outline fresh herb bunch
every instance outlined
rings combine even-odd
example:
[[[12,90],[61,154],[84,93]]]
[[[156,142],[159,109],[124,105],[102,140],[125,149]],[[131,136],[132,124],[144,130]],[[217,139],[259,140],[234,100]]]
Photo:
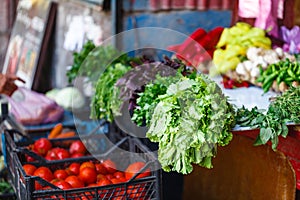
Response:
[[[187,174],[193,170],[192,164],[196,164],[208,168],[212,167],[211,159],[216,155],[217,145],[226,145],[232,140],[232,134],[230,131],[235,124],[234,117],[234,112],[232,106],[228,103],[226,98],[218,87],[216,83],[210,80],[204,75],[197,75],[194,80],[183,76],[175,82],[171,83],[167,88],[165,94],[159,95],[154,104],[155,105],[146,136],[153,142],[159,142],[158,158],[162,167],[166,171],[176,171],[180,173]],[[161,82],[166,81],[170,77],[161,77]],[[153,106],[146,98],[145,104]],[[156,87],[157,83],[147,86],[150,87]],[[147,113],[147,105],[145,110]],[[162,92],[166,89],[161,89]],[[149,92],[147,95],[151,95]]]
[[[130,63],[138,59],[131,58],[126,54],[124,54],[114,47],[109,45],[106,46],[102,45],[96,47],[94,43],[89,40],[84,45],[81,51],[73,53],[73,64],[71,68],[67,72],[67,77],[70,84],[77,76],[85,76],[94,84],[96,83],[99,77],[102,72],[101,70],[106,68],[107,66],[116,64],[117,63],[121,63],[125,65],[130,65]]]
[[[131,66],[118,63],[114,65],[111,65],[102,73],[97,82],[95,86],[95,93],[93,96],[91,104],[91,118],[96,119],[106,119],[110,122],[112,122],[114,118],[113,115],[112,111],[114,104],[116,98],[114,90],[115,88],[114,86],[118,79],[122,77],[125,74],[131,69]]]
[[[95,49],[96,46],[95,45],[91,40],[88,40],[84,45],[81,51],[79,52],[74,52],[73,55],[73,63],[70,69],[68,70],[66,75],[67,75],[69,83],[73,83],[72,82],[78,75],[80,67],[85,59],[92,50]]]
[[[278,136],[286,137],[288,133],[288,129],[287,124],[292,122],[296,123],[300,123],[300,87],[292,87],[280,96],[276,97],[274,101],[270,103],[268,110],[265,112],[255,107],[249,110],[244,107],[237,109],[235,119],[236,117],[236,124],[245,127],[260,128],[260,132],[254,144],[257,145],[265,144],[269,141],[271,141],[273,150],[276,150],[278,143]]]
[[[133,113],[132,120],[139,126],[143,126],[145,125],[149,127],[152,115],[155,107],[159,101],[158,96],[166,93],[168,87],[172,84],[178,81],[182,78],[182,74],[180,73],[175,73],[177,74],[173,76],[169,76],[168,78],[161,77],[160,75],[157,75],[155,80],[145,85],[143,92],[138,93],[138,97],[136,101],[137,105],[133,111]]]

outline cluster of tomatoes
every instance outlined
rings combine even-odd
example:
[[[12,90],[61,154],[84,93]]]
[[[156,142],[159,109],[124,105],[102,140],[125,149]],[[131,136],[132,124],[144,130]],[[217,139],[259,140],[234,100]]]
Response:
[[[46,138],[41,138],[37,140],[32,144],[28,146],[28,149],[32,151],[38,155],[43,157],[47,160],[60,160],[68,158],[76,158],[80,157],[85,156],[88,152],[85,146],[81,140],[74,140],[70,142],[69,141],[70,145],[68,148],[57,147],[53,147],[53,146],[50,140]],[[28,155],[26,155],[26,160],[27,162],[31,162],[35,160],[34,158]]]
[[[124,172],[117,170],[116,165],[111,159],[107,159],[102,161],[87,161],[80,163],[74,162],[65,168],[60,169],[52,170],[48,167],[44,166],[37,167],[32,164],[24,164],[23,168],[25,172],[28,176],[38,176],[54,185],[63,190],[66,190],[74,188],[92,187],[103,186],[114,184],[123,183],[128,181],[145,166],[145,162],[136,162],[129,164],[127,168]],[[135,178],[140,178],[152,175],[151,174],[150,169],[146,169]],[[35,180],[35,189],[39,190],[52,189],[48,186],[43,186]],[[134,197],[139,197],[136,195],[146,195],[141,192],[137,191],[133,192],[134,187],[129,189],[131,190],[126,192],[129,193],[131,192]]]

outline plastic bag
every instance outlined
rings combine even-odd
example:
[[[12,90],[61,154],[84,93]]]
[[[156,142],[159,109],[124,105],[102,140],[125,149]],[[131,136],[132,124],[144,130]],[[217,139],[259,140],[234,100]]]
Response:
[[[58,105],[55,101],[47,97],[43,94],[28,89],[24,87],[19,87],[13,94],[11,97],[7,97],[9,104],[10,108],[10,112],[15,118],[19,122],[24,125],[36,125],[57,122],[63,115],[64,109]]]

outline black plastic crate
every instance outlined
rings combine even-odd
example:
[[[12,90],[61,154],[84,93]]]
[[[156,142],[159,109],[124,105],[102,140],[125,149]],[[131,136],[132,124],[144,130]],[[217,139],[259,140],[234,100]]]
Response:
[[[124,199],[161,199],[161,171],[159,170],[159,164],[154,153],[149,151],[149,149],[141,143],[139,139],[135,138],[126,137],[115,143],[113,143],[102,134],[98,135],[89,136],[85,138],[80,138],[91,145],[95,145],[94,149],[98,152],[91,157],[72,158],[64,160],[50,161],[43,161],[32,163],[37,166],[46,166],[54,170],[54,169],[63,168],[73,162],[82,162],[93,159],[96,160],[106,159],[108,158],[112,160],[116,163],[120,170],[125,170],[129,163],[132,163],[138,161],[144,161],[147,165],[130,180],[123,183],[105,186],[80,188],[78,189],[62,190],[48,182],[38,177],[28,176],[26,175],[21,165],[25,163],[22,156],[23,152],[22,151],[14,140],[14,134],[19,131],[9,130],[4,130],[4,149],[6,154],[5,157],[11,182],[18,198],[23,200],[40,199]],[[137,179],[135,177],[148,167],[155,170],[151,171],[151,175],[143,178]],[[42,186],[49,186],[50,190],[34,190],[34,184],[37,180]],[[101,150],[99,150],[99,142],[100,144]]]

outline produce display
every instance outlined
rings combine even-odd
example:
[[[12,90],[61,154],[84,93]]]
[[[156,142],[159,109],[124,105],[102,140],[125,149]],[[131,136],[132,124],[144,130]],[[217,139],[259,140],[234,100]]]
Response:
[[[211,69],[210,74],[214,75],[219,73],[223,74],[231,70],[235,70],[238,64],[245,58],[248,47],[260,47],[266,49],[271,49],[271,40],[266,35],[266,31],[262,29],[256,27],[252,27],[251,25],[242,22],[238,22],[233,26],[229,28],[224,28],[219,41],[216,46],[217,49],[214,51],[213,58],[214,68]]]
[[[242,62],[239,63],[236,68],[234,72],[239,76],[235,77],[232,74],[232,78],[247,81],[255,85],[257,84],[257,78],[261,76],[261,72],[265,72],[267,68],[270,68],[270,65],[277,65],[277,63],[283,63],[279,61],[295,62],[295,56],[292,55],[286,52],[284,52],[282,48],[278,47],[274,49],[268,49],[253,47],[249,47],[246,53],[246,60]]]
[[[82,141],[78,139],[70,142],[67,142],[71,144],[66,147],[66,142],[62,142],[61,141],[60,146],[54,146],[50,140],[46,138],[41,138],[37,140],[32,144],[26,147],[29,150],[49,161],[54,160],[61,160],[69,158],[76,158],[85,156],[89,154],[85,146]],[[37,160],[35,158],[27,154],[26,155],[26,161],[28,162],[32,162]]]
[[[122,77],[124,74],[130,70],[130,66],[123,65],[119,63],[114,66],[109,67],[100,77],[97,82],[95,86],[95,94],[93,97],[91,104],[91,118],[106,119],[111,122],[113,119],[113,114],[112,112],[114,104],[112,103],[116,100],[114,100],[114,85],[118,79]]]
[[[209,76],[199,73],[193,68],[189,68],[186,62],[181,62],[175,59],[164,58],[168,62],[146,62],[137,66],[129,67],[121,73],[108,69],[104,77],[116,77],[107,85],[109,80],[99,77],[97,90],[93,99],[101,99],[109,97],[108,103],[93,100],[92,110],[100,113],[105,111],[109,115],[101,115],[112,122],[114,116],[120,115],[125,102],[129,102],[128,110],[133,114],[131,120],[139,126],[144,126],[148,128],[146,136],[150,141],[158,143],[158,159],[164,171],[174,171],[185,174],[191,173],[195,164],[208,168],[213,168],[212,159],[216,154],[218,145],[223,146],[229,144],[232,138],[231,130],[236,125],[260,128],[261,133],[255,144],[265,144],[271,140],[274,151],[278,145],[278,135],[287,136],[287,122],[293,122],[298,123],[296,115],[282,115],[287,111],[277,111],[283,108],[281,103],[273,103],[266,113],[255,108],[250,111],[244,108],[236,109],[228,102],[227,97],[223,95],[221,90],[215,82],[210,80]],[[293,88],[297,85],[299,69],[295,56],[284,52],[282,48],[271,49],[271,42],[265,31],[239,22],[235,27],[224,29],[219,42],[215,51],[214,56],[228,47],[227,51],[220,60],[229,61],[226,56],[231,55],[233,59],[237,58],[238,62],[229,70],[235,70],[236,75],[244,81],[241,85],[249,87],[248,83],[260,85],[266,93],[277,79],[278,87],[284,83]],[[288,97],[292,102],[298,100]],[[110,93],[103,93],[104,89]],[[288,88],[278,91],[286,91]],[[255,120],[249,120],[256,116]],[[94,116],[100,118],[99,114]]]
[[[242,126],[254,128],[259,128],[260,132],[255,142],[256,145],[266,144],[268,141],[272,141],[272,148],[275,150],[278,144],[278,136],[286,137],[288,134],[288,130],[287,123],[300,123],[300,86],[297,87],[292,87],[286,91],[280,96],[276,97],[274,101],[272,101],[267,111],[258,110],[256,106],[250,110],[245,108],[241,108],[236,111],[236,124]]]
[[[99,154],[91,156],[86,156],[87,150],[81,140],[76,139],[70,144],[68,149],[57,146],[66,146],[65,142],[71,140],[67,138],[59,139],[37,138],[34,143],[29,145],[36,153],[42,155],[34,160],[28,160],[23,153],[21,144],[26,143],[25,138],[19,142],[13,142],[12,136],[18,133],[13,130],[5,132],[5,136],[6,144],[5,148],[6,154],[6,162],[11,163],[7,167],[10,174],[16,176],[12,181],[13,188],[18,199],[24,199],[28,200],[35,199],[130,199],[151,199],[156,198],[160,195],[158,190],[159,172],[156,170],[158,165],[154,158],[155,157],[151,152],[147,152],[147,148],[139,141],[133,138],[125,137],[116,144],[104,143],[99,140],[96,142],[100,142],[103,149]],[[128,154],[124,154],[125,151],[147,153],[147,155],[138,158]],[[61,126],[57,125],[52,131],[51,137],[61,130]],[[45,162],[42,158],[54,155],[54,152],[56,157]],[[69,157],[64,157],[67,155],[71,156],[80,154],[79,156]],[[90,134],[87,138],[91,137]],[[103,134],[99,134],[104,137]]]
[[[217,153],[218,146],[227,146],[233,138],[232,129],[236,127],[248,127],[254,129],[259,128],[259,134],[256,139],[254,145],[271,144],[274,151],[278,147],[279,137],[286,138],[289,132],[288,123],[300,124],[300,64],[296,54],[289,53],[282,47],[272,47],[271,39],[267,37],[267,31],[239,22],[230,28],[223,28],[219,27],[209,32],[199,29],[180,45],[169,47],[176,54],[176,58],[165,57],[161,62],[150,60],[146,58],[131,58],[110,46],[97,48],[90,40],[85,44],[81,52],[74,54],[74,63],[67,74],[70,84],[79,76],[87,77],[92,83],[94,91],[90,105],[91,110],[90,117],[94,119],[104,119],[112,123],[115,116],[122,115],[123,108],[129,103],[127,110],[131,115],[131,120],[138,126],[147,127],[146,137],[152,142],[158,143],[157,158],[163,170],[167,172],[173,171],[187,175],[193,171],[193,165],[197,165],[207,168],[213,168],[212,162]],[[58,122],[50,131],[47,137],[40,138],[25,146],[18,146],[16,156],[9,159],[20,159],[24,173],[31,178],[39,177],[49,184],[43,184],[35,179],[34,191],[46,191],[55,189],[68,190],[84,188],[95,188],[105,186],[113,186],[113,192],[106,188],[82,193],[85,199],[101,198],[124,199],[122,198],[136,199],[148,197],[147,190],[152,187],[141,181],[154,174],[149,168],[144,169],[148,162],[141,161],[129,162],[125,170],[118,170],[117,164],[108,156],[102,160],[91,159],[91,153],[87,150],[83,141],[79,139],[75,131],[64,128],[62,124]],[[236,108],[223,93],[220,87],[207,74],[206,67],[201,74],[201,63],[208,64],[209,56],[213,57],[212,61],[215,66],[209,68],[209,75],[222,75],[224,87],[228,88],[256,86],[262,88],[262,94],[272,90],[279,93],[272,101],[266,110],[261,110],[256,107],[249,109],[244,107]],[[59,91],[51,91],[47,95],[58,101],[66,109],[72,109],[71,96],[79,97],[75,102],[75,106],[82,107],[85,103],[83,98],[75,88],[67,87],[59,96]],[[205,48],[194,52],[193,40]],[[62,193],[57,196],[43,196],[47,198],[64,198]],[[138,179],[141,183],[130,185],[133,179]],[[98,66],[99,60],[103,61],[101,66]],[[25,183],[24,177],[19,179]],[[61,161],[59,165],[52,164]],[[204,54],[203,50],[209,51]]]
[[[211,159],[215,156],[217,145],[228,145],[232,138],[232,135],[230,131],[234,123],[234,116],[232,108],[228,103],[226,98],[222,94],[215,83],[202,76],[198,76],[194,79],[190,79],[183,77],[172,83],[166,88],[166,92],[156,97],[154,109],[152,112],[148,133],[147,131],[147,136],[151,141],[159,143],[158,158],[162,166],[165,171],[176,171],[185,174],[191,173],[193,168],[192,164],[196,164],[208,168],[212,167]]]
[[[184,61],[188,65],[194,66],[196,68],[206,73],[208,72],[208,68],[206,65],[212,58],[217,44],[224,29],[223,27],[217,27],[209,31],[207,31],[202,28],[198,28],[181,44],[170,46],[169,45],[168,50],[175,52],[176,57]]]
[[[75,188],[92,187],[99,186],[103,186],[122,183],[129,181],[135,174],[139,173],[136,179],[146,177],[151,175],[150,169],[148,169],[141,171],[146,164],[145,162],[138,162],[130,163],[124,171],[125,172],[117,170],[116,164],[110,159],[100,161],[96,160],[86,161],[81,163],[77,162],[74,162],[67,166],[63,168],[56,168],[45,166],[36,166],[32,164],[26,164],[22,165],[23,169],[28,176],[37,176],[45,180],[63,190]],[[35,190],[39,190],[52,189],[48,186],[43,186],[37,182],[35,182]],[[146,196],[142,193],[140,193],[135,196],[136,198]]]
[[[260,76],[259,77],[256,81],[262,84],[262,88],[264,92],[266,92],[270,90],[270,88],[277,92],[285,92],[288,88],[292,86],[296,87],[299,86],[300,82],[300,63],[296,62],[293,62],[288,59],[284,60],[286,61],[280,61],[276,63],[269,65],[265,70],[260,72]]]
[[[110,99],[110,103],[117,101],[127,100],[131,100],[136,104],[127,108],[133,111],[132,120],[139,125],[146,125],[149,129],[146,136],[152,141],[159,143],[158,158],[162,167],[166,171],[176,171],[184,174],[191,173],[193,168],[191,164],[197,164],[208,168],[212,167],[211,159],[215,156],[217,145],[227,145],[233,137],[230,131],[234,124],[234,114],[232,106],[228,103],[226,98],[216,83],[210,80],[207,76],[195,73],[193,69],[189,69],[183,64],[175,60],[167,59],[167,62],[159,64],[154,62],[143,64],[132,69],[126,73],[118,80],[113,80],[115,85],[112,84],[105,88],[106,91],[118,91],[118,86],[122,86],[119,90],[118,95]],[[115,110],[103,103],[94,104],[93,105],[99,111],[108,109],[116,114],[120,114],[122,103],[117,103],[120,107]],[[105,98],[102,93],[96,91],[94,99],[98,99]],[[108,83],[100,77],[99,82],[104,83]],[[110,77],[114,77],[115,72],[109,71],[113,73]],[[104,90],[103,85],[100,89]]]

